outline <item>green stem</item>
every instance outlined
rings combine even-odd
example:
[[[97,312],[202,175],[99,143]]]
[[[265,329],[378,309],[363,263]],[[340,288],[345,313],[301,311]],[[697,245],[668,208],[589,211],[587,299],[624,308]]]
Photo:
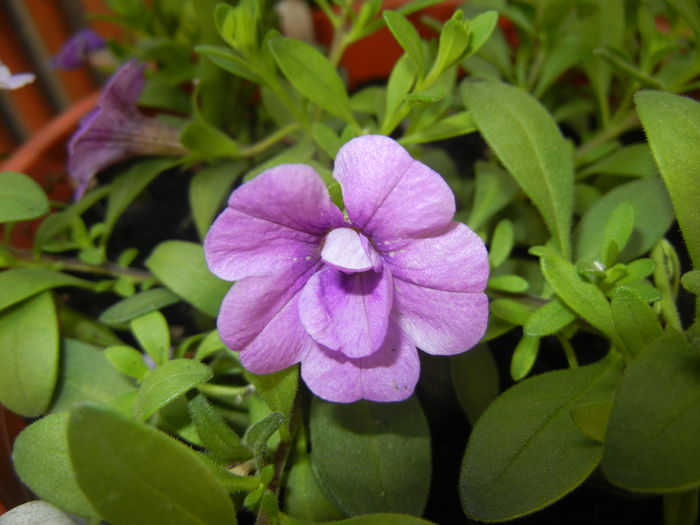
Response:
[[[663,500],[664,525],[696,525],[698,516],[698,488],[687,490],[687,491],[665,494]]]
[[[300,127],[300,122],[293,122],[289,124],[273,133],[264,139],[256,143],[246,147],[241,150],[241,154],[246,157],[253,157],[263,152],[275,144]]]
[[[559,334],[557,337],[564,351],[567,361],[569,368],[578,368],[579,364],[575,351],[569,340],[565,337]]]
[[[244,397],[250,395],[252,391],[249,385],[241,386],[233,386],[205,383],[198,386],[197,389],[204,394],[208,396],[227,399],[239,396]]]
[[[618,120],[612,122],[597,134],[582,144],[576,151],[575,156],[578,160],[588,152],[601,144],[617,137],[623,133],[635,127],[639,122],[636,112],[630,111]]]

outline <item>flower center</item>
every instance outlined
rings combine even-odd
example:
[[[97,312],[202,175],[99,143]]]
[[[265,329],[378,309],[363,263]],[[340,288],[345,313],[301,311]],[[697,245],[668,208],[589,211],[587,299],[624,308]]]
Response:
[[[371,270],[379,271],[382,266],[381,258],[371,245],[367,237],[351,228],[344,227],[331,230],[327,235],[321,253],[321,258],[327,265],[347,273],[356,273]]]

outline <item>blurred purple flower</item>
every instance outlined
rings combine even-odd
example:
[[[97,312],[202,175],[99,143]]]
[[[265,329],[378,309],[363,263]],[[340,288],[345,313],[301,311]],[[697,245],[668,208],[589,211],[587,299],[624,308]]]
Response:
[[[155,118],[146,116],[139,111],[136,104],[145,82],[144,71],[145,65],[131,60],[118,69],[106,85],[94,110],[83,119],[78,130],[71,139],[68,145],[69,160],[68,165],[69,174],[78,184],[75,198],[80,198],[91,181],[99,171],[122,160],[138,156],[179,156],[187,153],[179,141],[180,130]]]
[[[88,59],[91,53],[106,47],[106,43],[100,35],[90,29],[84,29],[77,32],[68,40],[65,43],[53,58],[53,64],[57,69],[70,70],[81,68]]]
[[[301,361],[301,377],[316,395],[333,402],[351,402],[356,400],[395,401],[410,397],[418,379],[420,366],[416,346],[430,354],[453,355],[469,349],[482,338],[487,324],[488,302],[484,291],[489,271],[486,249],[480,238],[466,226],[452,220],[456,207],[452,191],[438,174],[413,158],[397,143],[386,136],[370,135],[353,139],[339,150],[333,172],[342,189],[347,217],[332,202],[322,178],[308,165],[283,165],[268,170],[236,190],[205,238],[204,248],[210,270],[224,280],[238,280],[223,301],[218,319],[218,330],[226,345],[240,352],[241,363],[253,373],[271,373]]]
[[[4,63],[0,62],[0,89],[7,90],[14,90],[22,87],[34,81],[36,77],[33,73],[24,73],[12,74],[9,69]]]

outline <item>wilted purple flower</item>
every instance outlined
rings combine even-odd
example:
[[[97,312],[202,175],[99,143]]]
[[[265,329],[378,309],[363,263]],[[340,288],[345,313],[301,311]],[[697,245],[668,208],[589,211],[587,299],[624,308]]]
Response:
[[[24,73],[12,74],[9,69],[4,63],[0,62],[0,89],[7,90],[15,90],[34,81],[36,77],[33,73]]]
[[[68,167],[70,176],[79,183],[76,198],[81,196],[96,173],[108,166],[131,157],[150,155],[159,156],[178,156],[187,153],[179,141],[180,130],[155,118],[146,116],[139,111],[136,104],[145,82],[144,73],[145,66],[134,61],[130,61],[121,67],[111,78],[103,90],[95,110],[83,119],[78,130],[71,139],[68,145],[69,160]]]
[[[59,69],[70,70],[80,68],[88,60],[90,53],[104,48],[106,44],[103,38],[91,29],[84,29],[77,32],[70,38],[65,43],[53,58],[53,66]]]
[[[351,140],[339,150],[333,172],[342,189],[347,217],[332,202],[322,178],[308,165],[283,165],[268,170],[236,190],[205,238],[204,249],[210,270],[224,280],[238,280],[222,303],[217,326],[226,345],[240,352],[241,363],[253,373],[271,373],[301,361],[301,376],[315,394],[333,402],[351,402],[359,399],[394,401],[406,399],[413,391],[419,375],[418,347],[430,354],[453,355],[476,345],[486,329],[488,304],[484,291],[488,275],[487,254],[482,240],[465,225],[452,221],[456,205],[449,187],[437,173],[414,159],[396,142],[385,136],[368,135]]]

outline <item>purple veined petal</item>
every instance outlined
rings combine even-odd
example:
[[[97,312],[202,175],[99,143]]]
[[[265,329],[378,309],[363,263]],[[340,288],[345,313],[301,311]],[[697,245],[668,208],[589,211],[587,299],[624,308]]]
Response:
[[[302,378],[314,394],[328,401],[343,403],[353,402],[362,399],[384,402],[400,401],[409,397],[413,392],[419,377],[420,365],[415,345],[393,325],[382,348],[370,356],[357,359],[351,359],[342,354],[319,347],[311,349],[302,360],[301,373]]]
[[[411,283],[447,291],[474,292],[482,292],[486,287],[489,274],[489,267],[487,251],[481,238],[464,224],[453,222],[448,228],[433,237],[409,238],[399,242],[387,242],[379,245],[385,262],[390,266],[393,275]]]
[[[451,222],[455,211],[455,202],[453,194],[440,175],[425,165],[413,159],[403,147],[389,137],[377,135],[365,135],[349,141],[338,152],[335,163],[334,176],[340,183],[347,212],[352,223],[376,242],[420,235],[444,228]]]
[[[382,261],[365,236],[350,228],[336,228],[327,234],[321,254],[323,261],[329,266],[348,273],[364,272],[371,269],[378,271],[382,269]]]
[[[53,58],[53,66],[59,69],[70,70],[80,68],[86,61],[90,52],[106,47],[106,43],[100,35],[90,29],[84,29],[77,32],[66,41]]]
[[[231,350],[240,351],[240,360],[244,367],[253,373],[262,374],[281,370],[299,362],[316,343],[308,336],[299,319],[298,308],[300,290],[311,275],[321,267],[320,262],[305,269],[298,268],[275,277],[249,277],[238,282],[233,286],[224,299],[217,320],[217,325],[221,339]]]
[[[323,237],[330,228],[343,224],[342,212],[332,203],[325,185],[320,177],[309,165],[282,165],[266,171],[234,191],[229,200],[228,207],[216,220],[210,229],[204,243],[205,254],[211,271],[222,279],[235,280],[257,275],[273,274],[281,272],[292,266],[308,266],[317,262],[320,256]]]
[[[123,112],[137,112],[137,103],[145,84],[145,64],[134,60],[130,60],[121,66],[112,76],[103,89],[102,94],[98,103],[98,107],[118,107]]]
[[[477,344],[484,334],[487,326],[488,316],[488,299],[485,293],[459,292],[430,288],[411,283],[394,277],[394,307],[391,315],[406,334],[422,350],[428,353],[438,355],[454,355],[467,350]]]
[[[364,357],[374,353],[381,347],[386,337],[392,303],[392,279],[386,265],[380,273],[372,271],[348,274],[330,267],[326,267],[311,277],[301,292],[299,307],[300,319],[307,332],[319,344],[352,358]]]

